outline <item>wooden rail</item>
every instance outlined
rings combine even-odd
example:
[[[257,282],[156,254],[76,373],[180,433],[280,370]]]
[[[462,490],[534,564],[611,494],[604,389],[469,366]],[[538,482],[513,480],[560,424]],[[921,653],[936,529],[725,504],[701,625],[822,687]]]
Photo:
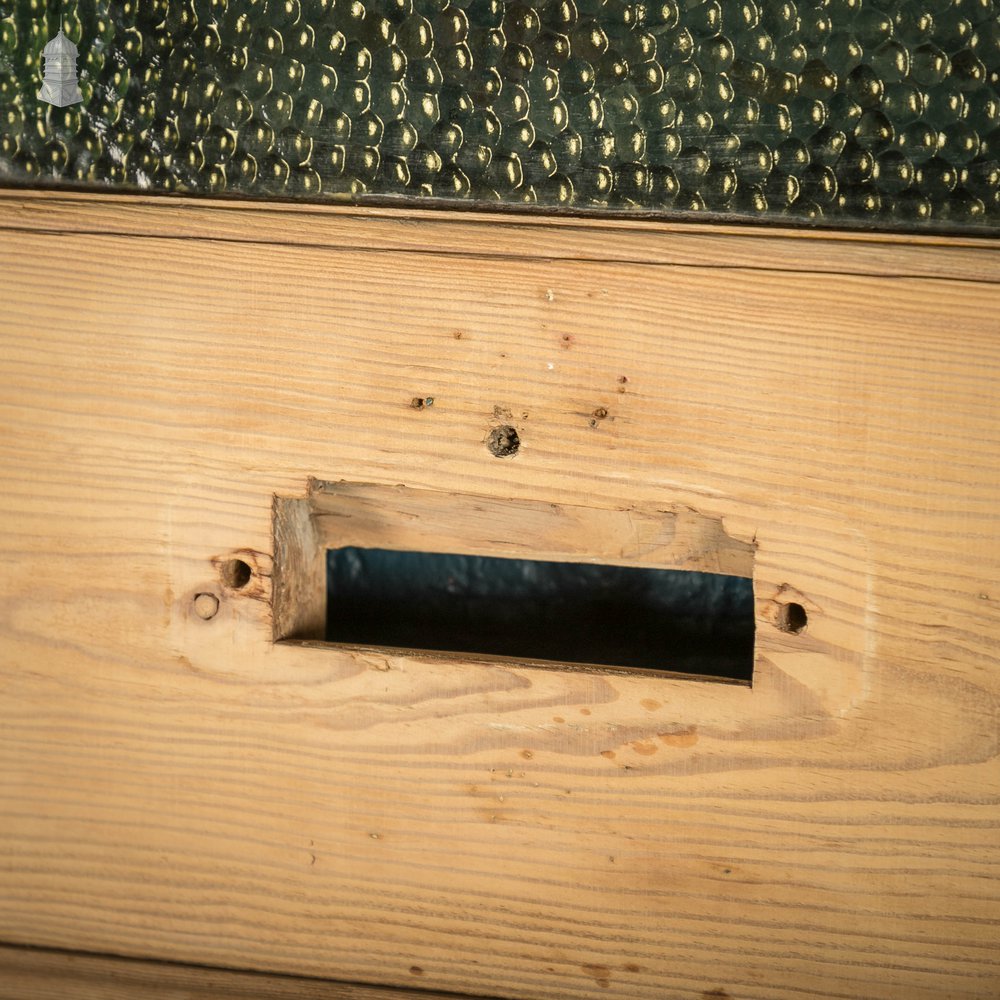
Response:
[[[0,940],[208,965],[532,1000],[744,1000],[984,998],[1000,994],[1000,667],[1000,256],[989,242],[594,222],[4,191],[0,205]],[[484,496],[501,510],[510,502],[614,510],[689,510],[722,524],[727,537],[753,549],[758,665],[750,687],[273,643],[271,597],[274,498],[305,497],[311,479]],[[518,454],[498,459],[486,445],[498,421],[518,428]],[[789,602],[809,620],[798,633],[780,627]],[[243,585],[223,571],[236,558],[252,570]]]

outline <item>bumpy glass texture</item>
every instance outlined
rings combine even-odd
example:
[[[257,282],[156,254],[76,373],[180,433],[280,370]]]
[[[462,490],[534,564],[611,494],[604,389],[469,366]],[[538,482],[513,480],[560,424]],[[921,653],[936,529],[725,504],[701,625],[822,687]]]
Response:
[[[48,181],[140,189],[323,199],[401,196],[568,208],[773,218],[885,228],[1000,229],[1000,0],[199,0],[64,0],[61,21],[42,0],[0,0],[0,182],[37,184]],[[82,104],[58,109],[39,101],[41,49],[61,25],[78,47]]]

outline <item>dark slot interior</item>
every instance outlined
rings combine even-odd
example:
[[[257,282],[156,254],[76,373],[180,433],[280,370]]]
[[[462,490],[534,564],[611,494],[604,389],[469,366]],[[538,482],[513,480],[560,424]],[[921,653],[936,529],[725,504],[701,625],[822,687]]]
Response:
[[[673,671],[748,682],[752,679],[754,636],[754,605],[751,579],[706,573],[644,568],[348,547],[329,551],[327,565],[328,598],[326,636],[330,642],[514,657],[524,659]]]

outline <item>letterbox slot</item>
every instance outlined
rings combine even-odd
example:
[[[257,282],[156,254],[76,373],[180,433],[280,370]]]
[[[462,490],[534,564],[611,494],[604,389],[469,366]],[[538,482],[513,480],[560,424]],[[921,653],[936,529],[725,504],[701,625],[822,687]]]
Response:
[[[750,682],[752,673],[754,642],[753,581],[742,577],[641,567],[352,547],[327,552],[327,642],[460,653],[475,656],[500,656],[574,664],[664,670]]]
[[[363,655],[387,653],[426,661],[428,654],[485,662],[503,660],[568,669],[645,672],[751,684],[755,659],[754,541],[730,535],[720,516],[683,505],[601,507],[363,483],[310,480],[305,496],[274,498],[273,639]]]

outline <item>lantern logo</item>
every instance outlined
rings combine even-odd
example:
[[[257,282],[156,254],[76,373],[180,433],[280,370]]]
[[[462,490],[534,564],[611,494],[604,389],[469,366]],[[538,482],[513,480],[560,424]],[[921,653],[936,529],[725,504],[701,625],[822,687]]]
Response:
[[[61,30],[43,49],[44,65],[44,77],[41,89],[37,95],[38,99],[58,107],[62,107],[82,102],[83,98],[78,84],[76,66],[78,51],[76,46]]]

